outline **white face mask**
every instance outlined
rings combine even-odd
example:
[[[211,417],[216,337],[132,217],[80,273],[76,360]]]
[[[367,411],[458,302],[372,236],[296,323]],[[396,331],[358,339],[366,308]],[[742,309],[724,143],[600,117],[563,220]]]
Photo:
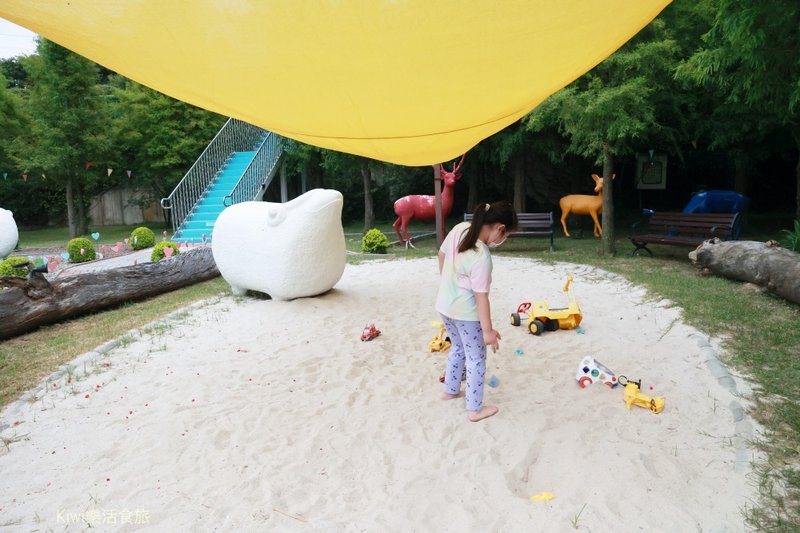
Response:
[[[507,237],[506,235],[501,241],[496,243],[492,243],[488,244],[488,247],[491,248],[496,248],[503,244],[506,241]]]

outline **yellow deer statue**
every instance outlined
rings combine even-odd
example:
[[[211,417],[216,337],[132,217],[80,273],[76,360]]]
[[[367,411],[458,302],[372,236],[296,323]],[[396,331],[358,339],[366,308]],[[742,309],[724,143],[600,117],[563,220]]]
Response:
[[[594,192],[598,195],[568,195],[561,198],[559,202],[562,214],[561,219],[561,223],[566,237],[571,237],[567,229],[566,221],[570,213],[581,215],[590,215],[594,222],[594,236],[599,238],[602,234],[602,229],[597,216],[602,213],[603,205],[603,185],[604,179],[592,173],[595,184]],[[612,180],[616,177],[614,173]]]

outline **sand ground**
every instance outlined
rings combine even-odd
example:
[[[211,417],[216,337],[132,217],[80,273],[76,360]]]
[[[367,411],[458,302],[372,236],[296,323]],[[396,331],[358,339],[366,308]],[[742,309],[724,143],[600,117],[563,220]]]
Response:
[[[720,365],[708,336],[682,323],[680,310],[616,276],[589,267],[496,257],[491,301],[494,322],[503,337],[499,353],[489,355],[488,372],[499,380],[497,388],[486,388],[486,402],[500,406],[499,415],[476,424],[467,422],[463,400],[441,401],[439,377],[447,354],[427,352],[427,343],[437,333],[433,306],[438,280],[435,258],[349,264],[341,281],[326,295],[287,302],[229,297],[199,305],[125,338],[113,350],[85,355],[0,414],[0,530],[21,531],[209,531],[572,531],[611,532],[744,531],[741,510],[756,498],[756,488],[748,477],[754,453],[745,442],[756,429],[742,412],[750,388]],[[566,301],[560,290],[568,273],[574,276],[573,290],[584,314],[583,331],[555,331],[536,337],[507,321],[521,301],[548,300],[553,306]],[[638,407],[626,411],[621,387],[578,387],[574,375],[583,356],[592,355],[617,373],[643,380],[643,393],[666,396],[666,408],[659,415]],[[373,321],[383,334],[368,343],[358,340],[363,326]],[[530,501],[532,494],[553,493],[551,501]]]

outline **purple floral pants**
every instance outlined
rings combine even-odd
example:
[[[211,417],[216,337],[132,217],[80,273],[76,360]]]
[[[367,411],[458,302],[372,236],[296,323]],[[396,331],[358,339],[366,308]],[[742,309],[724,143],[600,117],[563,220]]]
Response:
[[[457,394],[460,389],[462,373],[466,363],[466,409],[472,411],[479,411],[482,406],[486,368],[486,347],[484,343],[482,329],[479,321],[460,321],[441,315],[451,343],[445,374],[444,391],[449,394]]]

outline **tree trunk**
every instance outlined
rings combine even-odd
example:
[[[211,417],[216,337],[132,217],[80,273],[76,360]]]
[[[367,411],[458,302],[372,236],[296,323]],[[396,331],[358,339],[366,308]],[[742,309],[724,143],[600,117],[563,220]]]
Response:
[[[753,241],[706,241],[688,256],[697,265],[707,268],[712,272],[723,277],[750,282],[756,284],[774,292],[780,296],[800,305],[800,254],[777,246],[771,246],[766,243]]]
[[[373,199],[371,191],[371,172],[368,160],[362,159],[360,166],[363,181],[364,193],[364,233],[375,227],[375,221]]]
[[[800,221],[800,153],[798,156],[798,160],[795,171],[796,171],[796,219]]]
[[[800,220],[800,153],[798,153],[798,160],[795,168],[796,190],[796,211],[795,216],[797,220]],[[798,150],[800,150],[800,137],[796,137],[796,142]]]
[[[67,180],[65,189],[66,191],[67,215],[68,221],[69,235],[70,239],[74,238],[78,236],[78,232],[75,209],[73,194],[74,178],[70,176]]]
[[[602,227],[601,246],[600,251],[601,255],[614,255],[615,251],[614,234],[614,215],[613,192],[614,160],[609,144],[604,144],[603,182],[603,200]]]
[[[468,189],[467,202],[465,208],[465,212],[469,213],[473,212],[478,201],[478,190],[479,186],[478,177],[479,172],[483,172],[483,164],[479,162],[475,168],[475,171],[466,174],[467,178]]]
[[[310,179],[310,186],[312,189],[317,188],[321,188],[323,183],[322,174],[322,157],[320,152],[316,149],[312,151],[307,167]]]
[[[743,195],[748,195],[748,160],[747,155],[744,151],[738,150],[734,156],[734,190]]]
[[[201,248],[182,253],[170,259],[135,266],[123,267],[69,276],[63,275],[49,281],[41,273],[33,272],[26,279],[8,276],[0,277],[0,287],[11,287],[0,292],[0,340],[35,329],[40,326],[133,300],[142,299],[210,279],[219,275],[210,248]]]
[[[121,225],[126,225],[125,214],[125,188],[120,186],[119,191],[119,200],[121,220]],[[88,234],[88,227],[87,232]]]
[[[513,160],[513,168],[512,166],[514,188],[513,197],[513,206],[517,213],[525,212],[526,206],[525,169],[525,156],[524,149],[520,149],[518,153]]]
[[[77,205],[77,221],[76,225],[77,229],[77,236],[84,236],[88,234],[88,220],[86,216],[86,211],[84,202],[83,185],[79,182],[77,182],[75,188],[77,195],[76,199]]]
[[[793,125],[790,129],[792,135],[795,142],[795,145],[798,150],[798,157],[795,169],[796,191],[796,207],[795,218],[800,221],[800,125]]]

